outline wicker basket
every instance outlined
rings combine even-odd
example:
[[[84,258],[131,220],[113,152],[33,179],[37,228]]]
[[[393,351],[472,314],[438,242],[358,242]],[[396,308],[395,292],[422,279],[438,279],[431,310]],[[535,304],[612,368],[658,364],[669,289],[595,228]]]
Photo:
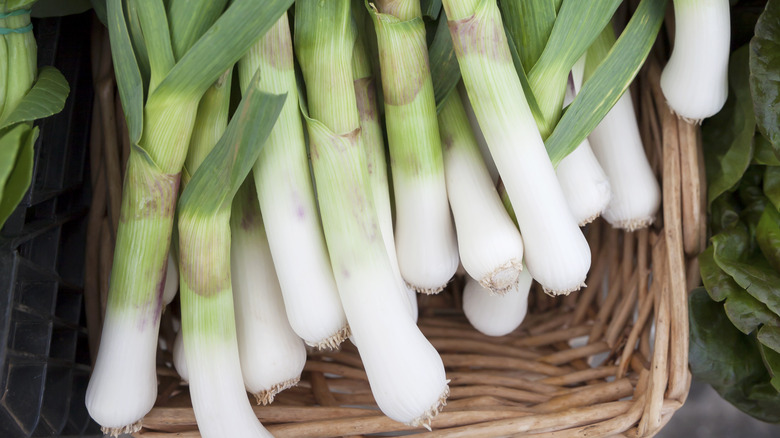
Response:
[[[259,420],[277,437],[322,437],[420,433],[430,437],[484,437],[526,435],[542,437],[586,436],[591,437],[619,436],[646,437],[656,434],[683,404],[689,390],[687,293],[699,280],[695,256],[705,242],[705,224],[703,167],[698,127],[677,119],[668,109],[659,88],[660,68],[656,52],[644,67],[632,91],[646,150],[656,173],[663,182],[663,208],[653,228],[630,233],[615,230],[600,219],[585,229],[593,257],[587,288],[564,298],[550,298],[537,288],[532,290],[528,318],[518,330],[504,337],[486,337],[469,326],[461,310],[462,280],[457,279],[440,295],[419,298],[419,327],[441,354],[451,382],[451,395],[445,408],[432,422],[432,433],[391,421],[376,409],[356,348],[347,341],[339,352],[309,355],[300,384],[279,394],[271,406],[254,407]],[[130,151],[114,80],[105,28],[97,24],[93,37],[93,74],[96,92],[91,148],[93,199],[88,226],[86,300],[91,347],[97,346],[107,290],[120,204],[124,164]],[[199,437],[187,387],[173,370],[171,352],[162,347],[158,355],[159,395],[155,408],[145,417],[139,437]],[[171,347],[175,336],[171,316],[175,309],[164,314],[159,336]]]

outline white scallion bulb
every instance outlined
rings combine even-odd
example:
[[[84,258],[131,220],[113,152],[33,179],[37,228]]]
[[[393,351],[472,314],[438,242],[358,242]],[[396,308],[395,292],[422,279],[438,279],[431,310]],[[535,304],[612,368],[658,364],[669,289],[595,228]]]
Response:
[[[272,402],[276,394],[298,383],[306,358],[305,344],[294,332],[287,318],[281,289],[262,222],[253,182],[248,180],[235,197],[231,219],[231,271],[236,319],[237,335],[242,374],[247,391],[255,395],[258,404],[268,404]]]
[[[528,296],[532,280],[528,273],[525,269],[520,276],[519,282],[511,289],[503,294],[495,294],[481,286],[477,281],[469,277],[463,292],[463,310],[468,320],[476,330],[488,336],[502,336],[510,333],[520,326],[526,315],[528,303]]]
[[[671,56],[661,75],[660,85],[669,106],[678,116],[693,122],[698,122],[717,113],[725,103],[728,92],[727,75],[730,46],[730,7],[729,0],[674,0],[675,24],[675,39]]]
[[[486,166],[483,162],[459,95],[452,93],[443,104],[438,116],[443,146],[447,190],[456,226],[460,256],[464,269],[485,287],[497,293],[504,293],[516,284],[522,267],[523,253],[523,242],[519,232],[503,205]]]
[[[608,179],[595,156],[587,139],[581,142],[579,146],[561,161],[556,169],[556,174],[571,212],[579,225],[583,226],[597,218],[607,206],[611,197],[611,187]],[[573,101],[582,85],[585,62],[584,54],[572,69],[564,98],[564,108]]]
[[[615,105],[589,136],[592,149],[608,178],[612,189],[612,197],[602,216],[614,227],[631,231],[649,226],[653,222],[661,200],[660,188],[647,159],[639,132],[630,93],[624,93]]]

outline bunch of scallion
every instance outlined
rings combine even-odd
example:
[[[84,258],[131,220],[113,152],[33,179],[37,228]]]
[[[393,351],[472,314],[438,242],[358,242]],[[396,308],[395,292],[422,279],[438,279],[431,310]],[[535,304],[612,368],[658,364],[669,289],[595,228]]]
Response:
[[[69,84],[56,68],[48,66],[37,69],[37,48],[31,21],[31,9],[36,0],[1,0],[0,5],[0,229],[24,196],[31,182],[33,173],[34,145],[39,133],[39,128],[33,125],[33,121],[61,112],[69,92]]]
[[[552,295],[569,294],[583,286],[592,256],[580,227],[602,214],[613,226],[630,230],[651,225],[660,202],[659,188],[644,153],[629,95],[625,92],[647,57],[664,17],[666,0],[642,0],[618,39],[610,22],[621,1],[539,0],[329,0],[219,1],[197,0],[107,0],[107,17],[118,84],[133,146],[129,160],[104,332],[86,399],[90,413],[110,434],[138,431],[156,396],[155,355],[161,310],[173,295],[164,294],[167,275],[179,275],[182,329],[174,347],[176,367],[188,383],[200,432],[205,438],[268,435],[252,413],[245,390],[264,403],[299,380],[307,349],[335,349],[348,338],[359,351],[377,405],[390,419],[425,428],[446,403],[449,387],[441,357],[416,326],[416,293],[440,293],[462,265],[469,277],[464,294],[464,313],[478,330],[497,337],[513,331],[525,317],[532,279]]]

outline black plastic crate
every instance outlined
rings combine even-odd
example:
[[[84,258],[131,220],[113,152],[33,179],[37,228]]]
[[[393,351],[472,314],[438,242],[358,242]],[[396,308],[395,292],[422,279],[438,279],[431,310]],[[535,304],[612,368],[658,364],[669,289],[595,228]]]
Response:
[[[0,232],[0,438],[99,435],[99,430],[87,413],[84,398],[90,371],[90,362],[83,302],[84,256],[86,236],[86,217],[90,199],[88,149],[93,94],[90,61],[90,43],[91,13],[66,17],[34,20],[39,66],[55,65],[70,83],[71,91],[62,113],[39,122],[41,133],[35,145],[33,180],[25,197]]]

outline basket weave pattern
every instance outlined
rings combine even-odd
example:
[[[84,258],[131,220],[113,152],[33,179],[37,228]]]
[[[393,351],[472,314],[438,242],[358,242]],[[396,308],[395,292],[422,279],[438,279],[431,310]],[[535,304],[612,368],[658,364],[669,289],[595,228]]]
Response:
[[[698,127],[677,119],[668,109],[659,88],[660,66],[651,54],[632,91],[647,154],[663,186],[663,207],[653,227],[635,232],[617,231],[600,219],[585,228],[593,258],[586,288],[565,298],[550,298],[534,285],[527,320],[512,334],[497,338],[481,335],[468,324],[461,310],[462,280],[457,279],[440,295],[419,298],[421,330],[442,355],[452,391],[444,410],[432,421],[432,433],[397,423],[382,415],[376,407],[357,350],[346,341],[339,352],[310,354],[300,384],[279,394],[271,406],[255,406],[256,415],[276,437],[333,437],[413,430],[431,437],[482,437],[528,435],[536,437],[605,436],[648,437],[657,433],[685,401],[691,380],[687,367],[688,335],[687,292],[698,280],[697,254],[705,242],[703,167]],[[93,199],[88,228],[85,299],[93,358],[99,342],[120,205],[124,164],[130,151],[112,68],[106,29],[97,24],[93,33],[93,74],[95,89],[91,150]],[[139,437],[199,437],[187,387],[172,368],[173,325],[171,309],[163,315],[160,332],[162,346],[158,355],[159,396],[155,407],[144,419]]]

